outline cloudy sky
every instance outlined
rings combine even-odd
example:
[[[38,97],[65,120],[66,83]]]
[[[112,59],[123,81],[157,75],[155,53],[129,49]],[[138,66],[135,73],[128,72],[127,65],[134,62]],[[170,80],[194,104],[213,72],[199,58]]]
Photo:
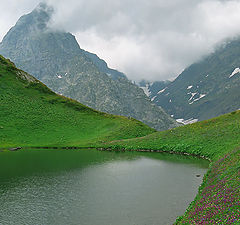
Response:
[[[171,79],[175,77],[185,68],[205,55],[213,51],[216,45],[227,38],[236,38],[240,33],[240,0],[173,0],[169,1],[163,0],[57,0],[46,0],[49,4],[53,5],[55,9],[55,13],[50,26],[54,29],[59,29],[71,32],[76,36],[81,47],[97,54],[107,62],[111,68],[112,67],[126,73],[129,78],[133,80],[137,80],[145,79],[150,81]],[[36,7],[40,0],[10,0],[1,3],[0,26],[0,40],[4,35],[16,22],[20,16],[29,12]]]

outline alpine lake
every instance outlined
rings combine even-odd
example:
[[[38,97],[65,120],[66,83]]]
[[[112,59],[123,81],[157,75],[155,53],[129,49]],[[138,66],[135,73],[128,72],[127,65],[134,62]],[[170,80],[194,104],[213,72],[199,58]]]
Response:
[[[95,150],[31,149],[12,152],[8,151],[0,152],[0,225],[7,225],[90,225],[162,225],[173,224],[178,216],[182,215],[196,195],[200,185],[209,165],[208,161],[201,159],[190,157],[160,153],[122,152],[104,152]]]

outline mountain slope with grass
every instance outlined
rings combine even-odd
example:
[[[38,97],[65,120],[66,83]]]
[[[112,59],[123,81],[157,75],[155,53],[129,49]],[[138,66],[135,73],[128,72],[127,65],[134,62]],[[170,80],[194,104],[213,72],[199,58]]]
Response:
[[[71,99],[57,95],[36,79],[23,71],[16,68],[13,63],[0,56],[0,144],[0,148],[8,147],[45,146],[89,146],[96,142],[133,137],[142,136],[154,132],[153,129],[134,119],[130,119],[125,117],[111,115],[94,110],[83,105]]]
[[[103,112],[135,118],[158,130],[166,130],[179,125],[159,107],[152,103],[140,88],[127,79],[125,75],[108,67],[105,61],[101,60],[99,57],[80,48],[75,38],[72,34],[60,31],[53,30],[48,27],[48,24],[51,19],[53,9],[45,4],[40,4],[37,8],[30,13],[21,17],[13,28],[10,29],[0,44],[0,54],[14,62],[19,68],[33,75],[55,92],[76,100],[90,107]]]
[[[147,136],[133,139],[118,141],[114,141],[106,144],[103,149],[148,151],[157,152],[168,152],[176,154],[188,154],[208,158],[211,162],[209,170],[205,176],[203,182],[195,199],[191,204],[184,215],[178,218],[176,224],[240,224],[240,210],[240,158],[240,110],[215,118],[166,131],[154,133]]]
[[[237,111],[215,118],[209,120],[203,121],[169,130],[167,131],[159,132],[143,137],[136,139],[120,141],[113,142],[117,145],[114,147],[125,147],[131,149],[148,149],[170,151],[184,152],[186,153],[198,155],[213,159],[217,158],[221,155],[223,155],[230,150],[232,150],[240,145],[240,111]]]
[[[239,39],[229,41],[220,47],[213,53],[207,56],[198,62],[193,64],[184,70],[174,81],[167,85],[164,89],[160,89],[153,102],[163,108],[169,115],[173,115],[175,119],[182,119],[187,120],[192,118],[200,120],[200,121],[208,119],[234,111],[240,108],[240,94],[239,90],[240,86],[240,39]]]

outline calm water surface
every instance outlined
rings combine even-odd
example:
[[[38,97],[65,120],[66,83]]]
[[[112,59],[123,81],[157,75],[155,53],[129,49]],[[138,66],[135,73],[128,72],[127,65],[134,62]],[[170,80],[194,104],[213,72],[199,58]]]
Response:
[[[202,181],[202,178],[208,167],[208,162],[198,159],[155,153],[129,153],[100,152],[93,150],[23,150],[16,152],[0,152],[0,225],[7,225],[75,225],[161,225],[172,224],[178,216],[182,215],[189,204],[193,200]],[[195,176],[200,173],[200,178]]]

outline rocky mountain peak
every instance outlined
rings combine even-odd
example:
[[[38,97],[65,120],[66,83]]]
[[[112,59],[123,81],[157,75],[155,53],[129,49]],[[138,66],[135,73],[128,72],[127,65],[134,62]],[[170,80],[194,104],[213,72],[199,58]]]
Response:
[[[172,119],[159,107],[153,104],[140,88],[129,81],[123,73],[108,67],[106,62],[94,54],[81,49],[78,43],[73,35],[69,33],[49,30],[47,26],[53,12],[52,8],[42,3],[30,13],[21,17],[15,26],[8,32],[0,46],[0,54],[12,60],[21,69],[33,75],[54,91],[65,96],[73,98],[84,104],[97,110],[113,114],[126,116],[135,118],[159,130],[165,130],[177,126],[177,123]]]

